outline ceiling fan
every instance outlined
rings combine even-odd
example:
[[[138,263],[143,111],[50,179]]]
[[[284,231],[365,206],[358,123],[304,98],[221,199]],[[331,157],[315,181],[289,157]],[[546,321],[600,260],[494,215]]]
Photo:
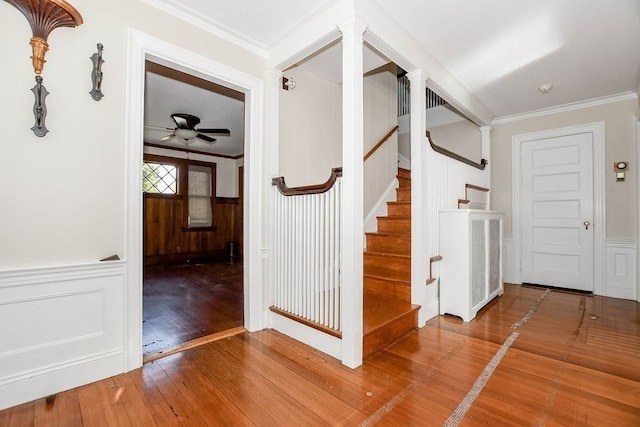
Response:
[[[177,126],[174,128],[161,128],[150,126],[146,128],[167,130],[172,132],[161,138],[161,141],[168,141],[174,139],[187,145],[197,140],[210,144],[215,143],[216,139],[210,137],[204,134],[212,134],[222,136],[230,136],[230,129],[216,128],[195,128],[200,123],[200,119],[196,116],[184,113],[175,113],[170,116]]]

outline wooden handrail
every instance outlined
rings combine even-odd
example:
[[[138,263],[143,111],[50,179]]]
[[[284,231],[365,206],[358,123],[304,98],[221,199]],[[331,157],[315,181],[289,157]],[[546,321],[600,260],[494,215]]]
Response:
[[[366,161],[372,155],[400,128],[397,124],[366,154],[363,158],[363,161]]]
[[[338,177],[342,177],[342,167],[337,168],[333,168],[329,178],[325,183],[307,186],[293,187],[289,187],[286,185],[284,177],[272,178],[272,185],[277,186],[278,189],[283,195],[288,196],[312,194],[320,194],[326,192],[332,188]]]
[[[490,189],[472,184],[466,183],[465,186],[465,193],[467,189],[473,189],[479,191],[485,192],[489,192],[490,190]]]
[[[441,255],[437,255],[430,258],[429,271],[429,279],[427,279],[427,285],[428,285],[436,281],[437,280],[433,277],[432,270],[432,265],[435,261],[436,262],[443,260]]]
[[[449,150],[434,144],[430,136],[429,130],[428,132],[427,130],[426,135],[433,150],[441,154],[481,170],[484,170],[488,162],[486,159],[482,158],[480,163],[475,162],[471,160]]]

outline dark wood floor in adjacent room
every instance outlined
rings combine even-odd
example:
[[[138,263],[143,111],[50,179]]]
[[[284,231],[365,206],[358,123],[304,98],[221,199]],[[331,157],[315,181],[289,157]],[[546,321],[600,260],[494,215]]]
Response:
[[[467,324],[452,316],[441,316],[366,360],[362,367],[352,370],[322,353],[272,330],[239,334],[148,363],[141,369],[62,393],[50,404],[42,399],[0,412],[0,427],[39,425],[64,426],[168,426],[322,425],[441,426],[466,402],[467,409],[458,419],[460,426],[640,426],[640,308],[636,302],[506,285],[506,293]],[[488,366],[495,368],[482,389],[474,386]],[[493,363],[500,352],[504,357],[497,363]],[[467,397],[475,390],[473,400]]]
[[[143,294],[143,352],[146,358],[162,351],[182,345],[189,341],[238,327],[243,325],[243,277],[242,262],[221,262],[207,263],[191,263],[172,265],[157,265],[145,267]]]

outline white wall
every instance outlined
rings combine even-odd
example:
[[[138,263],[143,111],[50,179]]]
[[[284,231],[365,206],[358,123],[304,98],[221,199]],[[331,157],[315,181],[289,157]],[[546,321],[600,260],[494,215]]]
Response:
[[[637,194],[637,174],[638,166],[635,161],[636,157],[636,126],[637,98],[628,97],[620,101],[590,106],[583,108],[526,118],[517,121],[497,122],[493,128],[492,137],[492,204],[494,209],[505,212],[505,235],[512,235],[512,196],[511,175],[512,151],[511,147],[512,137],[516,135],[601,121],[605,121],[605,158],[595,160],[604,162],[605,177],[606,223],[606,238],[617,240],[636,240]],[[613,161],[629,161],[629,168],[625,182],[616,182],[613,170]]]
[[[7,160],[0,170],[0,180],[11,185],[3,185],[0,192],[4,207],[0,212],[0,268],[47,265],[95,261],[105,256],[123,252],[123,164],[125,69],[127,27],[132,27],[261,78],[265,69],[265,60],[176,18],[166,15],[142,2],[119,0],[98,3],[87,0],[74,0],[73,5],[83,16],[84,24],[75,29],[59,28],[53,31],[48,39],[50,46],[43,73],[44,83],[50,94],[46,100],[48,109],[46,124],[50,131],[44,138],[37,138],[30,130],[34,123],[32,110],[34,98],[30,90],[34,83],[30,45],[31,30],[26,18],[16,9],[5,2],[0,5],[0,29],[11,36],[0,39],[0,56],[4,60],[0,70],[0,92],[6,101],[0,104],[0,123],[6,143],[0,144],[0,158]],[[89,57],[95,52],[98,41],[104,45],[103,86],[104,98],[99,102],[93,101],[88,93],[91,89],[90,75],[92,66]]]
[[[324,183],[329,177],[332,168],[342,167],[342,88],[339,84],[326,80],[302,67],[293,67],[285,72],[284,76],[293,78],[297,84],[295,90],[280,90],[280,135],[279,176],[283,176],[287,185],[291,187]]]
[[[469,120],[463,120],[435,127],[429,127],[428,129],[434,144],[438,145],[475,162],[480,163],[482,152],[482,136],[478,126]]]
[[[4,2],[0,4],[0,29],[11,36],[0,39],[0,52],[3,62],[0,72],[0,92],[4,101],[0,106],[0,123],[5,143],[0,144],[0,158],[5,160],[0,172],[2,208],[0,212],[0,307],[0,323],[20,326],[1,329],[0,374],[0,409],[15,404],[116,374],[132,364],[126,357],[129,345],[123,323],[133,323],[128,299],[137,283],[127,283],[130,260],[98,264],[98,259],[115,254],[123,256],[125,212],[125,151],[135,151],[136,147],[125,147],[125,120],[128,30],[132,28],[262,80],[265,70],[265,59],[138,1],[115,0],[99,3],[87,0],[74,0],[73,4],[83,16],[85,23],[76,29],[62,28],[54,30],[48,38],[50,46],[43,74],[44,83],[50,94],[46,101],[48,109],[46,124],[50,131],[44,138],[37,138],[30,130],[34,123],[32,87],[34,83],[29,42],[31,30],[26,19],[17,9]],[[104,44],[103,86],[104,98],[98,103],[90,97],[92,64],[89,58],[96,50],[96,43]],[[228,183],[220,189],[221,195],[235,195]],[[236,170],[237,160],[221,169]]]
[[[372,147],[397,124],[397,87],[396,66],[392,63],[368,73],[364,78],[364,154],[368,153]],[[398,133],[396,131],[391,138],[370,157],[366,161],[364,165],[364,215],[368,214],[394,179],[397,173]]]

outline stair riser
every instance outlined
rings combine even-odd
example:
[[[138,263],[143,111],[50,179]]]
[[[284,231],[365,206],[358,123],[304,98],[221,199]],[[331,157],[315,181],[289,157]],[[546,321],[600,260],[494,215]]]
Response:
[[[367,234],[367,250],[373,252],[378,252],[395,254],[410,255],[411,251],[411,242],[410,237],[400,237],[384,235],[371,234]]]
[[[404,257],[397,257],[372,254],[365,252],[364,257],[364,274],[383,277],[392,280],[396,280],[411,281],[411,259]]]
[[[406,169],[400,168],[398,168],[398,172],[396,176],[410,179],[411,177],[411,171]]]
[[[364,292],[397,300],[409,303],[411,302],[411,287],[410,282],[402,282],[364,276]]]
[[[410,204],[390,202],[388,204],[388,215],[397,216],[411,216],[411,206]]]
[[[410,188],[411,184],[411,180],[412,179],[399,176],[398,175],[399,187],[402,188]]]
[[[383,347],[387,346],[417,327],[418,315],[417,309],[414,309],[403,316],[375,330],[364,336],[363,343],[363,357],[367,357]]]
[[[397,197],[397,201],[411,201],[411,195],[410,186],[409,188],[405,188],[401,187],[396,189]]]
[[[378,231],[380,232],[400,234],[411,234],[411,219],[390,219],[385,217],[378,219]]]

